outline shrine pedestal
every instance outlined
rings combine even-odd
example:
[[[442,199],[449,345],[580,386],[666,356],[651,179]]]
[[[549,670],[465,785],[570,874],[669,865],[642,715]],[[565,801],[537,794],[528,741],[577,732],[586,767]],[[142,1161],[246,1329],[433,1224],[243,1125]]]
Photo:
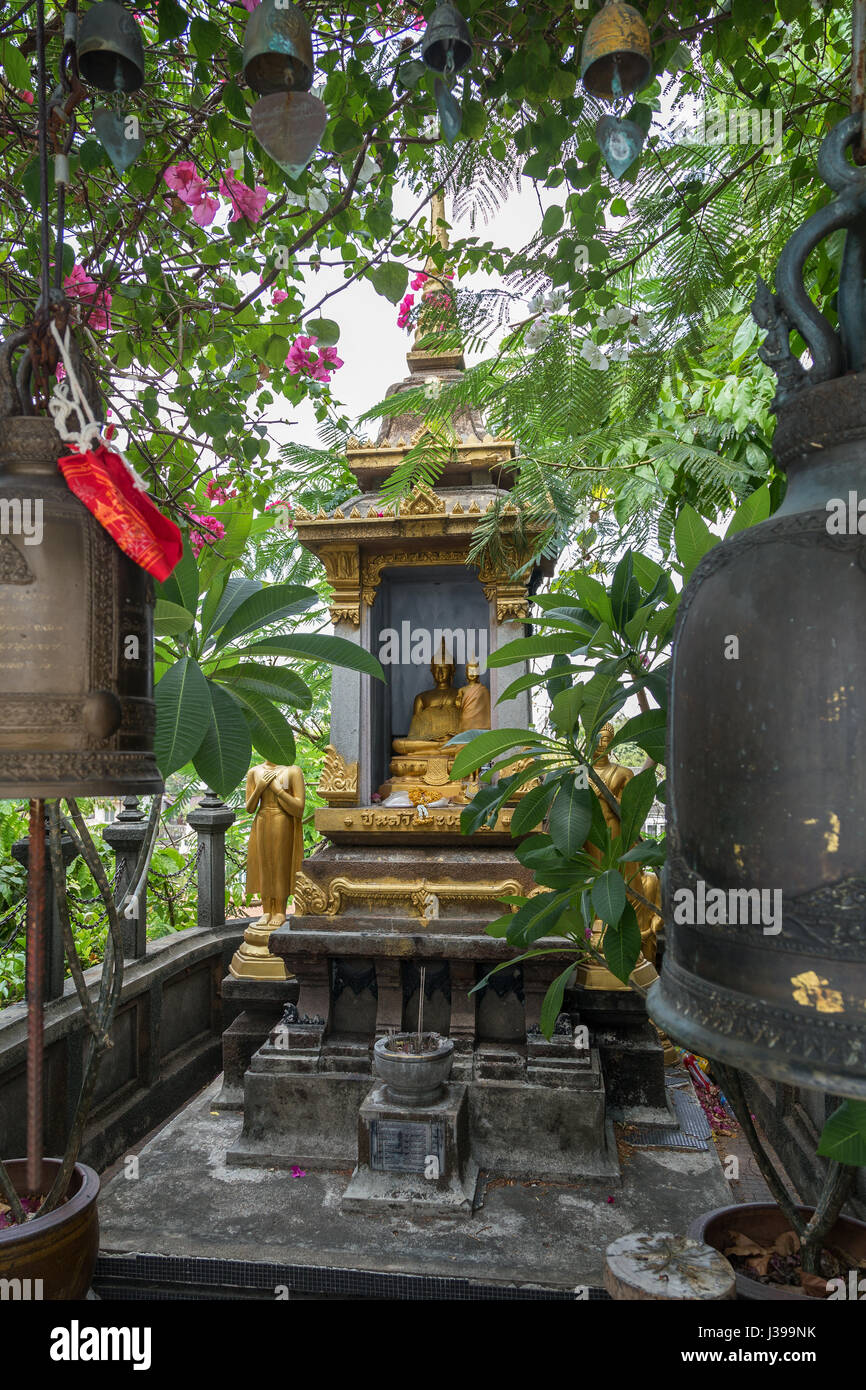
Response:
[[[412,1214],[434,1212],[439,1215],[468,1215],[473,1211],[479,1168],[470,1151],[468,1089],[462,1084],[446,1083],[442,1098],[427,1105],[409,1107],[391,1101],[384,1083],[375,1085],[361,1105],[358,1117],[358,1162],[341,1202],[343,1211],[391,1210]]]

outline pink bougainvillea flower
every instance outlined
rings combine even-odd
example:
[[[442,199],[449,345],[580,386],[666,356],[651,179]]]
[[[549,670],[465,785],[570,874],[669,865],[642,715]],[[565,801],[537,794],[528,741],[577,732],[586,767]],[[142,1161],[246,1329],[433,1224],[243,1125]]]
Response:
[[[196,207],[203,201],[207,185],[206,180],[202,179],[192,161],[182,161],[167,168],[163,173],[164,181],[180,200],[189,206]]]
[[[34,96],[32,92],[25,90],[18,91],[18,97],[29,105],[33,105],[34,101]]]
[[[345,364],[333,347],[313,350],[317,341],[316,337],[301,335],[293,343],[284,363],[292,375],[307,375],[313,380],[329,383],[333,372]]]
[[[288,292],[280,289],[274,289],[272,295],[272,303],[276,305],[284,301],[288,298]]]
[[[293,1178],[302,1178],[306,1175],[306,1171],[297,1165],[293,1165],[292,1170],[292,1174]]]
[[[204,195],[202,199],[193,209],[193,220],[202,228],[211,225],[219,208],[218,199],[209,195]]]
[[[421,289],[429,277],[424,271],[418,272],[411,282],[410,287],[412,291],[417,291]]]
[[[228,198],[232,205],[232,223],[244,217],[255,225],[259,220],[268,197],[268,190],[263,185],[251,189],[238,179],[235,171],[229,170],[219,181],[219,191]]]
[[[198,523],[202,530],[191,530],[189,536],[190,544],[195,556],[199,555],[204,546],[222,538],[225,534],[225,526],[214,516],[201,516],[191,512],[191,519]]]
[[[261,0],[240,0],[241,3],[247,11],[251,13],[261,2]]]
[[[85,307],[81,315],[83,323],[95,330],[111,331],[110,312],[112,297],[107,288],[100,288],[80,265],[75,264],[71,272],[63,281],[64,292],[71,298],[78,298]]]

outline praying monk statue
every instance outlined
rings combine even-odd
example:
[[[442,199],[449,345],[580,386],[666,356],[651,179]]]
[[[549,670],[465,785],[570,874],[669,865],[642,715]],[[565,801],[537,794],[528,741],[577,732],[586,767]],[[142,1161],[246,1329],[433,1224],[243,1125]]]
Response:
[[[458,732],[477,729],[486,730],[490,728],[490,693],[480,680],[480,663],[476,660],[467,662],[466,667],[467,684],[458,693],[456,704],[459,714]]]
[[[305,787],[301,770],[296,766],[282,766],[267,760],[251,769],[247,775],[245,802],[247,811],[256,812],[250,835],[247,856],[246,892],[261,896],[263,915],[246,928],[243,941],[233,957],[229,970],[236,978],[286,978],[284,961],[269,951],[269,938],[272,931],[285,922],[287,901],[293,891],[295,878],[303,857],[303,836],[302,819],[305,803]]]

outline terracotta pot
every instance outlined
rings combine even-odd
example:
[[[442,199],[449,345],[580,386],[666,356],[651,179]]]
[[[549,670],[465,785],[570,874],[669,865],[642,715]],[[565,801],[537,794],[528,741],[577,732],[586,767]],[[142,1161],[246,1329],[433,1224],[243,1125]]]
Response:
[[[45,1217],[37,1217],[23,1225],[16,1225],[0,1230],[0,1279],[31,1280],[29,1296],[36,1299],[38,1286],[34,1281],[42,1280],[41,1298],[45,1300],[81,1300],[86,1297],[98,1253],[99,1231],[97,1204],[100,1183],[96,1172],[82,1163],[77,1163],[70,1182],[68,1201]],[[16,1191],[20,1194],[27,1192],[25,1176],[26,1160],[8,1160],[6,1167]],[[44,1159],[48,1182],[53,1182],[60,1165],[59,1159]]]
[[[688,1235],[704,1242],[722,1253],[731,1243],[731,1234],[735,1231],[752,1238],[759,1244],[771,1244],[783,1232],[790,1229],[790,1223],[776,1204],[745,1203],[726,1207],[701,1215],[689,1226]],[[808,1294],[792,1286],[766,1285],[737,1271],[736,1288],[738,1298],[753,1301],[782,1300],[813,1301]],[[844,1216],[838,1219],[824,1242],[829,1246],[838,1246],[854,1257],[866,1260],[866,1223]],[[813,1209],[799,1206],[798,1210],[805,1221],[813,1216]]]

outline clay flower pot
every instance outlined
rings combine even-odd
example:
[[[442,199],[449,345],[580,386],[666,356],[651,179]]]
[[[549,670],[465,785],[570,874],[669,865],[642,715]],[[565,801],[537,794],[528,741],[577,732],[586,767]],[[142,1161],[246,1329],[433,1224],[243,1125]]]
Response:
[[[421,1051],[416,1050],[418,1041],[417,1032],[394,1034],[377,1040],[374,1046],[373,1063],[375,1072],[386,1084],[390,1100],[409,1106],[429,1105],[441,1097],[443,1085],[452,1070],[454,1042],[435,1033],[422,1033],[421,1038]]]
[[[88,1166],[78,1162],[73,1170],[66,1202],[45,1217],[36,1217],[22,1225],[13,1225],[0,1230],[0,1279],[22,1281],[22,1296],[47,1300],[82,1300],[86,1297],[98,1253],[99,1233],[97,1202],[100,1184],[97,1174]],[[26,1160],[8,1160],[6,1167],[18,1195],[26,1194]],[[60,1166],[60,1159],[43,1160],[47,1183],[52,1183]]]
[[[722,1253],[731,1243],[732,1232],[736,1231],[752,1238],[759,1244],[770,1245],[791,1226],[780,1208],[774,1204],[745,1203],[718,1209],[700,1216],[689,1226],[688,1235],[709,1245]],[[815,1301],[812,1297],[797,1287],[782,1285],[769,1285],[736,1271],[736,1292],[739,1299],[754,1301],[780,1300]],[[854,1258],[866,1259],[866,1223],[847,1217],[840,1217],[827,1236],[825,1245],[840,1247]],[[798,1211],[806,1221],[813,1215],[813,1209],[799,1206]]]

